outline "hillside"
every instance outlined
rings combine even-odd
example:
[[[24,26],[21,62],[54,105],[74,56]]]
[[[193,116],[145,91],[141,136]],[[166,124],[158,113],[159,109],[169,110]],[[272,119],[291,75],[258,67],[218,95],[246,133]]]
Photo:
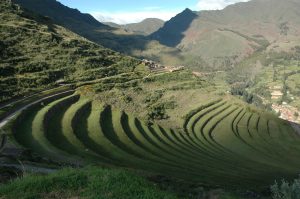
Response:
[[[273,12],[279,13],[281,9],[299,5],[296,1],[289,0],[286,6],[274,0],[274,10],[265,13],[267,17],[260,13],[270,4],[270,0],[255,0],[230,6],[221,11],[204,11],[199,13],[187,9],[167,22],[156,32],[147,37],[134,35],[121,29],[111,28],[76,10],[66,7],[54,0],[39,1],[38,14],[31,11],[36,5],[34,0],[25,0],[20,2],[30,10],[6,0],[0,3],[0,91],[0,183],[23,175],[22,179],[0,186],[0,198],[178,198],[223,198],[223,190],[234,190],[247,199],[270,197],[269,187],[276,181],[295,179],[299,175],[300,125],[277,117],[279,113],[270,112],[275,102],[282,103],[287,102],[300,108],[299,100],[300,46],[294,46],[290,52],[277,52],[271,47],[275,41],[278,45],[277,49],[281,49],[280,42],[293,41],[284,45],[287,49],[297,44],[292,38],[296,37],[298,19],[293,19],[295,11],[276,19]],[[112,48],[126,44],[120,51],[127,49],[128,53],[173,64],[186,63],[188,67],[173,68],[138,60],[106,48],[99,43],[107,41]],[[42,16],[42,12],[51,15],[60,14],[66,24],[51,16]],[[259,35],[253,35],[256,31],[246,25],[254,23],[258,28]],[[209,190],[219,190],[219,193],[205,193]],[[146,43],[130,43],[139,39]],[[82,27],[74,27],[78,20]],[[35,173],[49,174],[41,177]],[[225,195],[224,198],[239,198]],[[48,5],[53,11],[46,11]],[[300,117],[293,112],[295,119]],[[296,24],[290,29],[290,23]],[[202,70],[197,72],[193,67]]]
[[[254,0],[244,3],[240,3],[229,6],[223,10],[217,11],[200,11],[199,13],[189,11],[190,15],[186,14],[187,10],[173,18],[161,29],[152,35],[152,38],[157,39],[160,43],[179,48],[183,51],[181,54],[193,63],[202,59],[209,65],[225,66],[224,60],[228,60],[234,64],[251,55],[255,52],[267,49],[267,52],[274,51],[280,52],[281,50],[288,51],[293,47],[299,44],[299,40],[297,36],[300,30],[299,11],[300,6],[299,1],[291,0],[284,1],[278,0]],[[167,35],[178,35],[169,37]],[[194,17],[190,16],[194,13]]]
[[[300,29],[299,12],[299,2],[295,0],[289,0],[285,1],[277,0],[254,0],[229,6],[223,10],[217,11],[208,11],[194,12],[188,9],[185,10],[167,22],[157,31],[146,37],[137,32],[145,32],[144,27],[134,23],[135,28],[128,28],[129,31],[125,31],[124,28],[116,26],[112,27],[94,24],[95,20],[75,10],[66,7],[54,0],[47,0],[37,5],[34,0],[13,0],[24,7],[40,14],[48,16],[54,20],[54,22],[62,25],[88,39],[104,46],[135,57],[152,59],[167,65],[185,65],[195,70],[225,70],[229,69],[257,52],[263,52],[270,53],[274,51],[279,52],[284,51],[288,52],[300,43],[298,37]],[[63,13],[63,20],[57,19],[55,14],[47,10],[49,4],[59,13]],[[78,25],[72,18],[75,18],[82,24]],[[83,23],[87,18],[91,21],[88,23]],[[69,11],[64,12],[65,8]]]
[[[37,0],[27,1],[29,0],[13,0],[14,3],[19,4],[20,4],[26,8],[30,8],[33,9],[39,13],[43,13],[43,16],[47,16],[52,18],[56,23],[69,29],[74,31],[73,32],[81,31],[77,28],[84,27],[88,27],[92,28],[105,29],[109,30],[109,27],[101,23],[91,16],[92,15],[82,13],[76,9],[73,9],[66,6],[55,0],[43,0],[42,4],[41,1]],[[45,6],[45,4],[47,6],[47,10]]]
[[[175,47],[180,43],[184,36],[184,33],[188,28],[194,19],[198,17],[198,15],[189,9],[185,9],[183,12],[177,15],[165,23],[163,27],[158,30],[158,31],[149,36],[153,39],[157,39],[161,43],[168,46],[173,47]]]
[[[55,0],[48,0],[44,1],[36,0],[11,0],[32,12],[51,18],[55,24],[58,24],[87,39],[110,49],[132,56],[151,59],[168,64],[175,64],[179,62],[181,58],[177,49],[171,48],[160,44],[159,42],[150,40],[143,35],[133,33],[135,32],[127,31],[121,27],[110,27],[99,22],[95,23],[96,20],[92,16],[81,13],[76,10],[67,7]],[[57,17],[56,12],[60,13],[61,17]],[[52,7],[51,11],[49,11],[48,7]]]
[[[106,166],[115,165],[158,174],[184,180],[188,182],[201,183],[211,186],[216,186],[245,189],[264,190],[277,179],[291,179],[297,176],[300,162],[298,157],[300,140],[298,132],[289,122],[281,120],[270,114],[249,106],[231,96],[224,96],[220,98],[208,96],[200,98],[198,104],[190,104],[196,108],[181,110],[179,99],[171,103],[166,101],[162,104],[155,102],[155,97],[148,97],[149,109],[154,109],[150,117],[159,120],[168,120],[165,109],[173,109],[178,113],[177,119],[182,121],[182,127],[177,129],[159,125],[154,121],[149,122],[139,119],[138,115],[123,110],[109,104],[100,97],[92,98],[81,90],[59,97],[51,97],[31,106],[19,114],[5,129],[9,138],[30,151],[29,157],[45,157],[41,160],[63,164],[76,164],[83,165],[94,164]],[[112,96],[118,89],[113,89],[109,98],[118,102],[127,101],[127,105],[135,102],[134,98],[130,99],[130,96],[116,98]],[[133,96],[142,95],[140,89],[133,89]],[[189,99],[191,95],[183,89],[172,94],[183,92]],[[108,94],[98,92],[98,96],[108,97]],[[119,92],[129,93],[127,89],[119,89]],[[156,98],[164,98],[167,94],[166,90],[161,96]],[[151,102],[156,104],[151,108]],[[283,154],[291,154],[287,157]]]
[[[149,18],[137,23],[127,24],[122,26],[124,29],[132,32],[136,34],[149,35],[156,31],[164,25],[164,21],[156,18]]]
[[[139,62],[132,58],[121,55],[89,41],[58,25],[54,25],[49,18],[40,16],[27,12],[12,4],[7,1],[3,1],[0,6],[1,12],[0,16],[1,24],[0,28],[1,46],[1,53],[0,72],[1,81],[0,86],[1,92],[0,101],[5,100],[26,94],[57,86],[58,81],[62,82],[66,84],[82,82],[119,74],[132,71]]]
[[[135,35],[128,33],[122,29],[114,28],[106,25],[99,22],[93,17],[91,15],[82,13],[75,9],[70,8],[66,6],[55,0],[48,0],[44,1],[36,0],[13,0],[13,2],[20,5],[24,8],[44,16],[51,18],[54,23],[62,26],[77,34],[101,45],[105,47],[123,52],[129,54],[131,48],[137,48],[133,46],[127,47],[129,43],[137,44],[140,49],[144,47],[144,46],[147,41],[141,36]]]
[[[134,34],[142,35],[146,36],[151,34],[156,31],[163,26],[164,22],[163,20],[155,18],[148,18],[138,23],[133,23],[129,24],[121,25],[111,22],[104,22],[104,24],[109,26],[113,28],[123,29],[128,32],[132,32]]]

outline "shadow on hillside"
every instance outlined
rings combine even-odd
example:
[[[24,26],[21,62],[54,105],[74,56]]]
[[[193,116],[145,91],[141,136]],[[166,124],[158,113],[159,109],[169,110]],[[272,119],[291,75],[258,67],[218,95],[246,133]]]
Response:
[[[70,8],[54,0],[44,0],[37,4],[35,0],[12,0],[13,2],[18,4],[29,11],[43,16],[47,16],[50,20],[47,24],[50,31],[55,31],[51,23],[60,25],[89,40],[105,47],[125,54],[132,55],[136,52],[147,50],[148,44],[154,39],[141,35],[129,34],[126,32],[122,32],[122,30],[105,25],[96,20],[94,17],[89,14],[81,13],[79,10]],[[184,37],[183,32],[188,28],[190,24],[197,15],[187,8],[186,10],[181,13],[174,18],[173,18],[175,22],[167,22],[165,26],[162,30],[163,34],[162,40],[159,40],[161,44],[171,47],[176,46],[182,39]],[[171,31],[164,31],[165,28]],[[173,31],[172,29],[174,25],[175,29]],[[157,52],[153,52],[154,55]]]
[[[156,32],[150,35],[149,38],[152,39],[159,41],[162,44],[171,47],[175,47],[179,44],[180,44],[185,35],[184,34],[185,31],[189,28],[191,24],[198,16],[197,14],[189,9],[185,9],[184,11],[173,18],[169,21],[165,23],[165,25]]]
[[[151,41],[142,35],[128,34],[118,34],[113,32],[118,29],[109,27],[109,30],[105,29],[95,29],[92,31],[73,31],[80,35],[88,39],[105,47],[122,53],[129,54],[135,50],[142,50],[140,51],[146,50],[147,44]]]

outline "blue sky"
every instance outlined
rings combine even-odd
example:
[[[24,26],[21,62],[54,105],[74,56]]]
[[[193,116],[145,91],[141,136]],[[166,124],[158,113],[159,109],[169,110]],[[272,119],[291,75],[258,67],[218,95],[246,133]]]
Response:
[[[186,8],[189,8],[193,10],[219,10],[231,4],[248,1],[249,0],[83,0],[57,0],[69,7],[78,9],[82,12],[92,14],[97,20],[104,22],[113,22],[121,24],[140,22],[144,19],[153,17],[162,19],[166,21],[180,12]]]
[[[154,9],[159,8],[169,10],[177,10],[184,9],[187,7],[192,8],[196,8],[196,4],[198,3],[198,0],[142,0],[89,0],[58,0],[62,3],[70,7],[76,8],[80,8],[81,11],[89,13],[91,12],[95,12],[101,10],[109,12],[134,11],[139,11],[147,9]]]

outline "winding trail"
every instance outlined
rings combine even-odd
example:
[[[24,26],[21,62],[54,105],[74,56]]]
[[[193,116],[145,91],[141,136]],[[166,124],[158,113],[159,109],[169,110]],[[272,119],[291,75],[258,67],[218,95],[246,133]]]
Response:
[[[69,93],[71,94],[75,92],[75,90],[68,90],[66,91],[57,93],[40,99],[30,103],[16,110],[12,113],[10,114],[2,120],[1,119],[0,126],[0,134],[4,133],[3,132],[2,129],[8,122],[14,118],[17,114],[33,105],[34,105],[43,101],[46,99],[47,99],[60,95]],[[27,99],[29,97],[26,97],[23,99]],[[9,106],[9,105],[10,104],[6,105]],[[12,103],[14,103],[13,101]]]
[[[34,173],[48,174],[56,172],[58,169],[49,168],[45,167],[36,166],[29,164],[18,164],[10,163],[12,164],[6,163],[0,163],[0,167],[7,167],[17,169],[23,171],[23,172]]]
[[[70,95],[76,91],[71,89],[66,91],[65,91],[54,94],[40,99],[23,106],[16,110],[0,121],[0,153],[4,148],[7,141],[7,137],[4,132],[3,127],[18,114],[22,111],[30,107],[47,99],[60,95],[69,93]],[[24,171],[24,172],[50,174],[58,170],[56,169],[55,169],[28,164],[24,164],[10,163],[0,162],[0,167],[8,167]],[[33,95],[26,97],[22,99],[17,100],[19,101],[25,100],[31,97]],[[2,107],[1,108],[9,106],[9,105],[14,103],[17,101],[14,101]]]

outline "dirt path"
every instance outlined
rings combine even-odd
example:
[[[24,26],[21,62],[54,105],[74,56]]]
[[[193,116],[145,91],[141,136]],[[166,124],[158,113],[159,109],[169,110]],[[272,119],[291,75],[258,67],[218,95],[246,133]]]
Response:
[[[48,174],[53,173],[57,171],[57,169],[48,168],[36,166],[28,164],[22,164],[24,165],[18,164],[1,163],[0,162],[0,167],[7,167],[17,169],[23,171],[23,172],[36,173]]]

